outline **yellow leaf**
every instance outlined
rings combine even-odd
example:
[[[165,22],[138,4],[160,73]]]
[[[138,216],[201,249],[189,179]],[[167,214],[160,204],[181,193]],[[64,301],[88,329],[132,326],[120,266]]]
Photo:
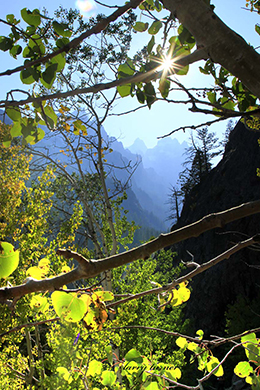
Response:
[[[26,275],[33,278],[38,280],[42,279],[43,274],[41,269],[35,266],[31,267],[27,270]]]

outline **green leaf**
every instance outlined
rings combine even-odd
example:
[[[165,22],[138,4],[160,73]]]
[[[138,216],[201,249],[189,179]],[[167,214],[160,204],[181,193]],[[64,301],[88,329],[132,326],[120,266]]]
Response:
[[[68,44],[70,42],[68,38],[64,37],[62,38],[60,38],[56,40],[56,44],[57,48],[61,48]]]
[[[13,45],[13,41],[9,38],[4,36],[0,36],[0,50],[5,51],[12,49]]]
[[[211,102],[209,103],[215,104],[216,102],[216,93],[214,92],[208,92],[207,94],[208,100]]]
[[[183,67],[175,73],[178,75],[186,75],[188,73],[189,69],[189,65]]]
[[[154,35],[158,33],[162,26],[162,22],[160,21],[154,21],[150,27],[149,26],[148,32],[149,34]]]
[[[19,122],[15,122],[12,127],[10,131],[10,133],[12,137],[17,137],[22,135],[21,131],[22,129],[21,123]]]
[[[61,291],[54,291],[51,296],[54,309],[58,316],[69,322],[79,322],[84,316],[87,310],[86,303],[81,299],[76,297],[75,294],[72,294]]]
[[[254,333],[250,333],[248,334],[247,334],[241,337],[241,343],[247,343],[245,342],[256,343],[257,345],[257,341],[256,334]]]
[[[244,378],[250,375],[254,371],[252,367],[249,362],[245,361],[240,361],[236,366],[234,370],[234,372],[238,377],[243,378]]]
[[[36,30],[36,27],[34,26],[28,26],[26,29],[26,34],[27,32],[28,36],[33,36],[31,35],[35,34]]]
[[[63,53],[61,53],[51,59],[51,63],[56,64],[57,64],[57,70],[55,71],[59,72],[64,69],[66,63],[65,54]]]
[[[258,24],[256,24],[255,26],[255,30],[260,36],[260,25]]]
[[[6,278],[15,271],[18,266],[19,262],[19,251],[15,250],[14,249],[13,245],[7,242],[0,242],[0,278]]]
[[[57,21],[53,21],[52,26],[53,24],[54,31],[55,31],[57,35],[69,38],[72,34],[72,31],[69,29],[67,24],[63,23],[58,23]]]
[[[41,81],[44,86],[48,89],[51,88],[52,85],[56,77],[56,73],[58,66],[58,64],[56,63],[51,64],[47,65],[46,69],[42,74]]]
[[[146,99],[144,92],[138,88],[136,91],[136,95],[139,102],[139,103],[144,104],[145,102],[145,97]]]
[[[130,95],[131,93],[131,84],[124,84],[126,85],[118,86],[117,85],[117,90],[121,97],[125,97]]]
[[[177,337],[176,344],[177,346],[182,349],[187,347],[188,345],[188,341],[183,337],[179,337],[178,339]]]
[[[19,108],[17,107],[15,108],[7,108],[6,110],[6,114],[7,114],[9,118],[15,122],[20,120],[21,118],[21,113]]]
[[[41,56],[45,54],[45,47],[43,43],[43,42],[38,34],[33,34],[35,35],[32,35],[30,40],[29,41],[27,49],[27,51],[24,48],[23,56],[25,57],[29,57],[29,55],[33,57],[40,55]],[[27,52],[28,50],[30,52]]]
[[[150,110],[151,106],[156,99],[156,95],[155,90],[152,84],[150,83],[146,83],[144,87],[144,91],[146,95],[146,100],[149,108]]]
[[[36,27],[40,25],[41,21],[40,13],[38,9],[34,9],[33,12],[26,8],[24,8],[20,11],[21,13],[21,15],[24,21],[31,26],[32,26]]]
[[[114,294],[112,292],[108,291],[96,291],[95,294],[99,297],[101,301],[106,301],[113,300],[114,298]]]
[[[70,374],[68,370],[66,369],[68,368],[62,367],[57,367],[57,369],[56,369],[60,377],[64,378],[62,379],[64,380],[70,384],[73,380],[73,379]]]
[[[144,385],[144,389],[147,390],[160,390],[161,388],[161,386],[159,387],[158,383],[154,381],[152,382],[151,382],[146,385]]]
[[[206,70],[200,66],[199,67],[200,72],[204,74],[208,75],[211,73],[207,70]]]
[[[18,56],[22,51],[22,47],[19,45],[14,45],[9,51],[12,57],[16,59],[17,58],[17,54]]]
[[[215,357],[212,356],[206,366],[208,372],[211,372],[214,368],[218,366],[219,362],[219,360]],[[217,370],[212,373],[216,376],[219,377],[224,375],[224,373],[222,365],[220,365]]]
[[[91,360],[88,367],[87,376],[91,376],[100,375],[102,371],[103,367],[102,363],[94,359],[95,360]]]
[[[195,44],[195,40],[191,33],[182,25],[180,25],[178,29],[178,31],[179,37],[178,35],[179,40],[182,45],[186,45]]]
[[[178,368],[173,368],[175,369],[167,370],[165,372],[165,376],[172,380],[176,381],[181,378],[181,370]]]
[[[157,0],[155,0],[154,3],[155,8],[157,12],[160,12],[162,9],[162,4]]]
[[[31,300],[30,303],[30,307],[38,312],[42,312],[42,313],[46,312],[49,308],[49,306],[48,299],[45,297],[41,295],[34,295]]]
[[[38,127],[36,132],[35,133],[35,139],[33,143],[31,141],[31,144],[34,144],[38,142],[44,138],[45,134],[44,130],[42,128]]]
[[[8,23],[13,24],[15,20],[14,14],[8,14],[7,16],[6,14],[6,19]]]
[[[245,352],[248,359],[248,360],[257,361],[259,365],[260,363],[260,349],[258,346],[258,340],[256,337],[255,333],[251,333],[247,335],[241,337],[241,341],[243,344],[244,349],[245,347]]]
[[[57,120],[58,118],[52,107],[53,106],[48,105],[44,107],[44,113],[46,116],[47,121],[51,128],[52,128],[57,124]],[[45,120],[44,122],[43,124],[45,124]],[[39,123],[41,124],[43,123]]]
[[[119,79],[125,77],[132,76],[135,72],[135,67],[131,59],[129,57],[126,62],[118,67],[118,77]]]
[[[112,347],[113,346],[109,345],[105,348],[105,351],[107,355],[107,359],[110,365],[114,364],[113,363],[113,352]]]
[[[2,145],[7,148],[11,145],[12,140],[12,136],[11,133],[6,133],[8,134],[5,134],[2,141]]]
[[[102,382],[103,386],[107,386],[112,387],[115,382],[117,377],[116,374],[112,371],[107,370],[103,371],[101,376],[102,380]]]
[[[36,81],[38,81],[40,76],[40,72],[34,68],[29,68],[22,70],[20,73],[20,77],[21,81],[25,84],[31,84]],[[26,61],[28,61],[27,59]]]
[[[162,97],[165,98],[168,96],[170,88],[170,81],[168,79],[162,78],[161,78],[159,82],[159,90],[161,94]]]
[[[133,27],[134,30],[140,32],[142,32],[146,31],[149,26],[149,23],[138,22],[137,21]]]
[[[199,340],[202,340],[204,335],[204,331],[202,330],[198,330],[196,333],[196,335],[198,335]]]
[[[127,360],[129,362],[133,361],[139,364],[142,364],[143,360],[142,356],[141,355],[136,349],[131,349],[125,356],[125,360]]]
[[[148,54],[150,54],[154,46],[155,42],[155,40],[154,35],[153,35],[149,42],[147,46],[147,50]]]
[[[221,100],[221,103],[224,109],[225,108],[230,110],[234,110],[235,106],[235,104],[229,97],[229,99],[225,97],[224,96]]]

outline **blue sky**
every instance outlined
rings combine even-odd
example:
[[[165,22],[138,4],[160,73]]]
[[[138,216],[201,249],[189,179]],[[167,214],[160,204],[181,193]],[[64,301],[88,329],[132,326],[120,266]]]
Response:
[[[148,147],[153,147],[157,142],[157,137],[168,133],[175,128],[191,124],[198,124],[211,118],[189,112],[186,106],[168,104],[164,102],[158,102],[152,106],[152,109],[145,108],[127,116],[113,116],[107,119],[105,123],[105,129],[111,136],[115,136],[119,138],[125,146],[130,146],[136,138],[142,138]],[[260,46],[260,37],[255,32],[254,27],[257,22],[260,23],[258,15],[242,9],[245,5],[245,0],[213,0],[212,3],[216,6],[215,11],[227,25],[245,38],[248,42],[254,46]],[[44,0],[44,7],[48,10],[50,16],[52,16],[53,11],[61,5],[65,8],[72,8],[85,7],[84,17],[88,17],[96,12],[108,13],[109,9],[105,9],[100,6],[94,6],[94,0],[76,0]],[[12,13],[19,18],[19,10],[25,7],[32,9],[37,8],[42,9],[43,2],[39,0],[15,0],[9,1],[3,0],[1,3],[0,14],[0,18],[5,19],[6,15]],[[206,83],[210,86],[213,81],[207,76],[202,76],[198,70],[198,64],[194,64],[190,68],[188,75],[180,77],[180,81],[187,86],[198,86],[203,87]],[[4,99],[8,90],[22,87],[18,75],[12,76],[6,76],[1,78],[1,85],[0,100]],[[127,97],[121,100],[115,108],[114,112],[116,113],[133,109],[138,106],[136,98]],[[8,53],[0,52],[0,71],[19,65],[21,60],[11,60]],[[215,131],[219,135],[225,131],[226,122],[212,126],[212,131]],[[136,34],[133,46],[133,50],[142,48],[140,34]],[[188,139],[189,133],[180,132],[174,135],[180,142]],[[125,0],[104,0],[104,3],[111,4],[123,5]],[[4,35],[8,31],[0,23],[0,35]],[[143,44],[147,43],[148,39],[143,35]]]

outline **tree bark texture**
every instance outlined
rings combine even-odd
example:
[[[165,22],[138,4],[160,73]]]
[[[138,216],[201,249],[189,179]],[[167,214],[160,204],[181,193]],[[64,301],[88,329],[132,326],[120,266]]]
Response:
[[[199,47],[203,47],[207,52],[210,59],[214,62],[218,63],[242,81],[243,84],[256,96],[260,99],[260,55],[239,35],[227,26],[214,12],[211,7],[202,0],[163,0],[164,5],[189,31],[194,37]]]

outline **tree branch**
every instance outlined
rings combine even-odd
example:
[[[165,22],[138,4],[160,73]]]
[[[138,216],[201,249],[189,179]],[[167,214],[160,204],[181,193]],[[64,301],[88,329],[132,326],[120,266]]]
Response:
[[[197,45],[204,48],[207,52],[208,56],[212,61],[220,64],[232,74],[240,79],[245,86],[256,96],[260,99],[260,81],[259,77],[260,61],[260,55],[239,35],[225,24],[214,12],[208,3],[202,0],[196,0],[196,3],[192,0],[162,0],[164,5],[188,30],[195,38]]]
[[[6,70],[5,72],[0,73],[0,76],[12,75],[13,74],[19,72],[23,70],[39,64],[43,64],[47,62],[52,58],[63,52],[67,53],[73,48],[79,46],[81,42],[92,35],[98,34],[104,30],[109,24],[117,19],[129,10],[134,9],[141,4],[145,0],[131,0],[123,6],[117,8],[117,10],[107,17],[103,19],[90,29],[86,31],[59,49],[43,57],[39,58],[34,61],[27,62],[27,63],[13,69]]]
[[[43,101],[70,97],[82,94],[92,93],[94,94],[101,91],[110,89],[112,88],[130,83],[147,82],[153,80],[155,80],[161,76],[162,72],[156,68],[152,70],[145,73],[137,73],[136,75],[123,78],[106,83],[102,83],[96,84],[90,87],[76,89],[64,92],[59,92],[52,94],[35,97],[32,96],[26,99],[20,100],[19,101],[15,100],[10,101],[4,100],[0,101],[0,108],[13,107],[19,106],[27,104],[34,102],[34,103],[38,102],[39,103]],[[185,66],[202,59],[205,59],[205,50],[199,49],[189,55],[180,58],[175,61],[176,65]]]
[[[58,249],[57,254],[69,259],[73,258],[78,262],[78,266],[70,272],[51,278],[40,280],[36,280],[32,278],[27,278],[24,284],[11,287],[2,287],[0,290],[0,301],[5,303],[13,299],[17,300],[23,296],[33,292],[52,291],[70,283],[82,279],[88,279],[96,276],[103,272],[132,262],[141,258],[148,259],[151,254],[161,249],[192,237],[198,237],[200,234],[218,227],[223,227],[228,223],[260,212],[260,200],[252,202],[249,202],[241,205],[221,212],[210,214],[204,217],[198,221],[172,232],[166,234],[162,234],[157,238],[147,243],[123,253],[98,260],[89,260],[77,253],[66,249]],[[175,285],[180,283],[184,277],[180,277],[168,286],[168,290],[173,288]],[[245,241],[251,245],[254,239],[258,240],[258,235],[256,237]],[[235,248],[241,248],[242,242],[231,249],[235,252]],[[200,267],[208,268],[208,263]],[[193,276],[200,272],[196,269]],[[218,257],[210,261],[216,262]],[[153,292],[161,292],[156,289]]]
[[[171,283],[165,286],[152,289],[136,294],[127,297],[123,299],[109,304],[107,307],[112,308],[120,305],[126,302],[133,300],[139,299],[145,296],[153,294],[158,294],[163,292],[172,290],[173,288],[186,281],[190,280],[197,275],[203,272],[217,264],[222,261],[230,258],[230,256],[242,249],[260,241],[260,235],[256,235],[258,236],[253,237],[242,242],[237,243],[236,245],[207,262],[200,265],[196,263],[196,269],[192,271],[187,274],[176,279]],[[159,308],[164,306],[170,302],[170,298],[166,303],[158,307]]]

